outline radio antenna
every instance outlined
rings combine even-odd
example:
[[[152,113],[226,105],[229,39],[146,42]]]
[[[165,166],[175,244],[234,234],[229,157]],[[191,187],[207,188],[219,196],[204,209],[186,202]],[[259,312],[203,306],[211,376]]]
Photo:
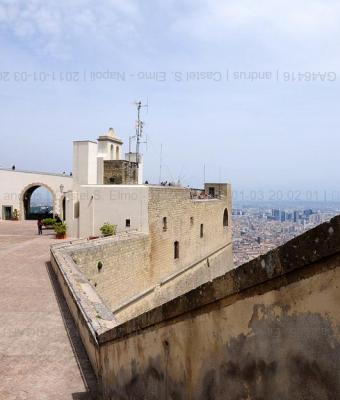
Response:
[[[136,132],[136,162],[140,164],[140,144],[143,143],[147,143],[145,142],[141,142],[141,139],[143,135],[144,122],[141,119],[141,109],[143,108],[147,108],[148,110],[148,104],[142,105],[142,101],[136,101],[135,104],[137,108]]]

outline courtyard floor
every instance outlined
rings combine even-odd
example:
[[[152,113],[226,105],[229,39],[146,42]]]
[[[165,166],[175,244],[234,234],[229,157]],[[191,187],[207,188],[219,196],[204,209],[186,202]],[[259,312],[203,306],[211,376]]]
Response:
[[[95,392],[95,378],[80,339],[49,262],[49,246],[56,241],[51,231],[44,231],[43,237],[36,235],[36,221],[13,222],[9,221],[0,221],[0,400],[87,400],[92,399],[91,393]]]

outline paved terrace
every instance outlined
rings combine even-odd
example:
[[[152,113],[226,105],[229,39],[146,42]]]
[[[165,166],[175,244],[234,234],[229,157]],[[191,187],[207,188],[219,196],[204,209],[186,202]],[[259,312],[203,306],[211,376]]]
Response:
[[[36,221],[11,222],[7,221],[0,221],[0,357],[0,400],[90,400],[95,389],[95,378],[74,324],[49,263],[49,246],[56,241],[50,231],[45,231],[42,237],[36,235]]]

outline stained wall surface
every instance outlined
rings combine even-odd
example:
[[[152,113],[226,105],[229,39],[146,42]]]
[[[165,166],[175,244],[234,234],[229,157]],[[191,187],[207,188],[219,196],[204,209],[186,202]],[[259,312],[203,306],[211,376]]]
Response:
[[[185,400],[288,399],[322,400],[339,398],[340,394],[340,259],[337,257],[315,267],[312,276],[299,276],[296,281],[280,287],[262,287],[231,299],[226,299],[201,310],[153,327],[114,343],[108,343],[101,348],[101,362],[105,371],[104,390],[107,399],[181,399]],[[320,272],[324,266],[328,270]]]

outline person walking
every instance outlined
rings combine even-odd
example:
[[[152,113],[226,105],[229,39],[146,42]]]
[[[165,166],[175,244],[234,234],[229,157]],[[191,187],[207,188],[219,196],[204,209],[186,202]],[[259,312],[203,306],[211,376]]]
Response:
[[[38,219],[37,223],[38,229],[38,235],[42,235],[42,227],[43,225],[41,219]]]

